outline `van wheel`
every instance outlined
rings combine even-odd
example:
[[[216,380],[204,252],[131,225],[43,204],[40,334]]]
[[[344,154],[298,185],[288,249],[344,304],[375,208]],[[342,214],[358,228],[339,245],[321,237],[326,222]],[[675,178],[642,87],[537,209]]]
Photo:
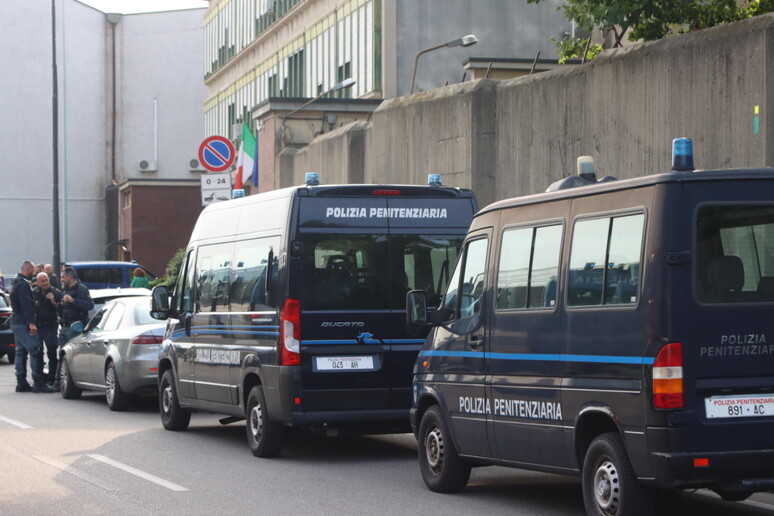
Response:
[[[269,419],[266,407],[264,395],[261,387],[257,385],[251,389],[247,400],[246,411],[246,432],[248,445],[254,456],[266,458],[276,456],[280,453],[286,432],[286,428],[282,425]]]
[[[453,443],[446,423],[438,406],[432,406],[423,414],[420,424],[418,438],[418,455],[421,473],[424,481],[429,489],[433,491],[446,493],[462,491],[467,484],[471,471],[471,466],[459,457]]]
[[[9,350],[7,353],[7,357],[9,364],[13,365],[15,362],[15,350]]]
[[[720,496],[723,500],[736,502],[743,501],[750,497],[754,493],[746,491],[727,491],[721,488],[714,488],[714,492]]]
[[[177,431],[182,431],[187,429],[189,425],[191,415],[191,411],[181,408],[177,397],[173,374],[171,370],[166,370],[163,375],[159,387],[159,406],[162,423],[166,430]]]
[[[608,516],[617,515],[649,515],[654,513],[654,493],[638,482],[620,436],[615,433],[605,433],[594,439],[588,449],[583,464],[582,479],[583,497],[587,514]]]
[[[127,408],[130,401],[129,395],[122,390],[118,379],[114,363],[110,361],[106,369],[105,375],[106,401],[109,409],[113,411],[121,411]]]
[[[64,399],[79,399],[83,391],[76,386],[69,369],[68,361],[62,357],[61,361],[60,380],[60,390],[61,394]]]

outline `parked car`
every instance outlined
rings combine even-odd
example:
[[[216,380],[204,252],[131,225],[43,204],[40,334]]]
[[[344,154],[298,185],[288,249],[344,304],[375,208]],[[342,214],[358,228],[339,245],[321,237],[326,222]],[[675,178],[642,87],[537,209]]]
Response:
[[[89,313],[89,319],[107,303],[112,300],[120,297],[149,296],[151,292],[149,289],[141,288],[120,288],[114,288],[96,289],[90,290],[90,294],[95,305]]]
[[[81,262],[71,262],[67,264],[76,271],[79,280],[90,289],[116,288],[120,287],[129,288],[133,277],[133,271],[139,267],[144,271],[149,281],[152,281],[157,277],[146,268],[134,262],[108,261],[85,261]]]
[[[157,364],[159,348],[163,338],[165,323],[152,318],[150,314],[150,296],[134,296],[114,299],[103,306],[86,325],[83,333],[70,340],[63,348],[60,377],[61,395],[66,399],[78,399],[84,390],[105,392],[108,406],[111,410],[122,410],[126,408],[134,395],[153,394],[157,393]]]
[[[9,297],[7,294],[0,293],[0,358],[5,355],[8,359],[9,363],[13,365],[15,358],[15,350],[14,337],[10,326],[10,322],[12,314],[12,310]]]

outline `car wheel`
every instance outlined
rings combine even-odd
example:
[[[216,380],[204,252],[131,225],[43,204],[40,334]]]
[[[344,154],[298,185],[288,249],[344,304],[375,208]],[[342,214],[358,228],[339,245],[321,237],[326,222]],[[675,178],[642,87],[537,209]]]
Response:
[[[121,411],[127,408],[130,401],[130,396],[122,390],[118,379],[114,362],[109,362],[105,372],[106,402],[111,411]]]
[[[584,502],[587,514],[610,516],[617,515],[653,515],[655,497],[653,492],[638,482],[620,436],[616,433],[607,433],[599,436],[593,440],[587,451],[582,470],[582,486]]]
[[[6,353],[9,364],[13,365],[15,362],[15,350],[10,350]]]
[[[276,456],[280,453],[286,432],[286,428],[282,425],[269,419],[266,407],[264,395],[260,385],[256,385],[251,390],[247,400],[246,413],[246,431],[248,444],[254,456],[266,458]]]
[[[462,491],[467,484],[471,471],[471,466],[459,457],[452,441],[446,422],[438,406],[432,406],[423,414],[420,424],[418,438],[418,455],[421,474],[428,488],[433,491],[446,493]]]
[[[166,370],[162,377],[159,388],[159,406],[162,423],[165,429],[173,431],[179,431],[186,430],[190,424],[191,411],[180,407],[176,391],[173,374],[171,370]]]
[[[61,394],[64,399],[79,399],[82,393],[82,390],[76,386],[69,369],[68,363],[64,357],[61,359],[60,382],[60,390]]]

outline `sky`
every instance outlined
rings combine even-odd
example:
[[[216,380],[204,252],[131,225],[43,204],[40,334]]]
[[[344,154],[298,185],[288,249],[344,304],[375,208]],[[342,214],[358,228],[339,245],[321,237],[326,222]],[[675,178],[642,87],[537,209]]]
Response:
[[[209,3],[205,0],[78,0],[81,2],[105,12],[112,12],[125,14],[147,12],[162,11],[193,8],[206,8]]]

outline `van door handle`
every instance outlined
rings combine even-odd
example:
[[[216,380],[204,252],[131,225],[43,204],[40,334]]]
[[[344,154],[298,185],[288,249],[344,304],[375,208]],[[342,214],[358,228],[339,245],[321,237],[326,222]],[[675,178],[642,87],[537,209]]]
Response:
[[[484,345],[484,341],[483,337],[474,334],[469,337],[469,341],[468,343],[469,347],[476,350],[480,348]]]
[[[107,346],[109,345],[109,341],[108,339],[104,339],[103,342],[104,345]]]

